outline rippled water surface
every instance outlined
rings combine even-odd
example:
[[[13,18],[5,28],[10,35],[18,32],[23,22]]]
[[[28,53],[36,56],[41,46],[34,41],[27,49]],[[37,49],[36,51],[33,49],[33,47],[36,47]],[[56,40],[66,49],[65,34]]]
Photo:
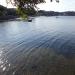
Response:
[[[35,17],[32,22],[16,21],[1,22],[0,25],[0,75],[51,75],[49,74],[56,75],[60,75],[62,72],[62,75],[72,75],[72,73],[75,74],[75,73],[73,73],[75,70],[75,62],[74,58],[75,54],[75,17],[69,16],[59,16],[58,18],[54,17]],[[67,68],[63,67],[62,68],[63,61]],[[59,66],[54,66],[57,65],[58,65],[59,63]],[[60,70],[60,74],[59,72],[58,70]],[[72,71],[69,73],[67,72]],[[70,66],[71,64],[71,68]],[[51,70],[50,68],[51,66]],[[66,73],[65,71],[66,69]]]

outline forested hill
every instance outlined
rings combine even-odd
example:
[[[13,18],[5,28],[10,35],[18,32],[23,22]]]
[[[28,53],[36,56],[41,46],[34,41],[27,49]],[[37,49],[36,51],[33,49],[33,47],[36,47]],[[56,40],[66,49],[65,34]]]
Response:
[[[1,5],[0,6],[0,20],[4,20],[13,19],[18,17],[18,15],[15,8],[7,8]]]
[[[37,15],[41,16],[39,15],[44,16],[75,16],[75,11],[69,11],[61,12],[49,11],[39,10],[37,14]]]
[[[19,15],[17,10],[14,8],[7,8],[1,5],[0,6],[0,20],[4,20],[13,19],[19,17],[21,16]],[[36,11],[32,9],[31,10],[27,9],[29,10],[25,12],[28,12],[26,13],[28,16],[32,16],[36,15]]]

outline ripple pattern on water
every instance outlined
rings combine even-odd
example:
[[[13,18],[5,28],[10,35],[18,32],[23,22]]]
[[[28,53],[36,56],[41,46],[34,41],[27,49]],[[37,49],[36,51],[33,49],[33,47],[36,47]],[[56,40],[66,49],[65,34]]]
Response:
[[[37,17],[32,21],[34,22],[27,22],[19,21],[21,22],[15,21],[13,21],[0,23],[0,75],[74,75],[75,73],[75,21],[75,17],[62,17],[60,15],[58,19],[57,19],[54,17]]]

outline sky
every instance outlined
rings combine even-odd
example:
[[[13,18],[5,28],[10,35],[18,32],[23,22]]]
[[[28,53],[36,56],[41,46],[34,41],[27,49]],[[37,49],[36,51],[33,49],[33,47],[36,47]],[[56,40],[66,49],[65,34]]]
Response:
[[[50,0],[46,0],[46,3],[41,4],[37,5],[39,8],[39,9],[49,11],[61,11],[59,12],[66,11],[75,11],[75,0],[60,0],[60,2],[58,3],[55,2],[55,0],[52,1],[54,2],[50,2]],[[10,8],[13,7],[11,4],[7,5],[6,2],[6,0],[0,0],[0,4],[6,6]]]

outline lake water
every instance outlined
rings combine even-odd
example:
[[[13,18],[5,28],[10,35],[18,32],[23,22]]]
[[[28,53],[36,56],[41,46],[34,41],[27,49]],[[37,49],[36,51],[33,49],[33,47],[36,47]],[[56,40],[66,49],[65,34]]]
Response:
[[[18,70],[16,69],[12,71],[11,69],[16,67],[17,65],[22,64],[24,64],[20,66],[24,66],[25,64],[24,62],[26,61],[27,63],[27,59],[29,59],[27,67],[28,67],[29,64],[33,64],[33,62],[28,55],[29,55],[31,54],[33,58],[36,57],[35,62],[36,60],[40,61],[39,58],[42,58],[38,56],[43,55],[43,54],[41,55],[40,52],[41,51],[42,53],[42,49],[51,49],[57,53],[59,55],[61,55],[68,59],[73,58],[75,55],[75,17],[73,16],[69,16],[49,17],[41,16],[39,17],[35,17],[32,22],[16,21],[1,22],[0,25],[0,66],[1,64],[0,69],[1,74],[6,75],[21,75],[22,72],[18,74],[14,74],[16,73],[14,72]],[[43,50],[43,53],[46,51],[44,50]],[[29,63],[30,60],[32,63]],[[9,69],[10,67],[10,71],[9,73]],[[42,74],[38,74],[36,75],[40,75]],[[7,73],[3,72],[6,71]],[[49,52],[48,50],[47,54]],[[29,57],[27,58],[26,58],[27,56]],[[20,69],[19,67],[18,71]],[[35,75],[37,73],[33,74]],[[34,50],[37,49],[36,51]],[[39,48],[40,50],[38,50]],[[32,51],[32,55],[31,53]],[[29,75],[28,73],[27,75]],[[38,60],[37,58],[38,57]],[[35,67],[36,69],[36,66]]]

